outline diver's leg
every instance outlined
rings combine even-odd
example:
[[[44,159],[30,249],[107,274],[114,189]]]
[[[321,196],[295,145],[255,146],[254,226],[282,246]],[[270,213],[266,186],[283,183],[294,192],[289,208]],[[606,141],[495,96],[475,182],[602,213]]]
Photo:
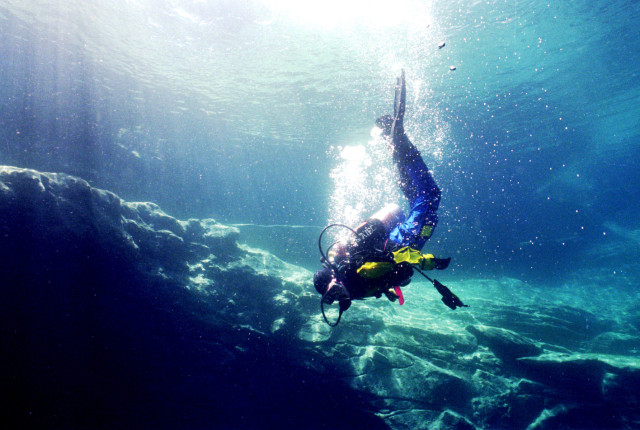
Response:
[[[394,146],[394,160],[399,172],[399,186],[403,193],[409,201],[411,210],[407,219],[392,232],[391,237],[393,241],[404,246],[411,246],[419,250],[430,237],[438,221],[437,212],[441,193],[431,173],[425,164],[419,152],[404,135],[405,142],[396,151]]]
[[[399,173],[399,186],[403,193],[410,201],[416,198],[419,190],[423,190],[438,189],[437,185],[416,147],[410,141],[405,134],[392,146],[392,158]]]
[[[432,235],[434,230],[438,223],[438,219],[437,212],[432,210],[432,206],[422,201],[413,206],[408,218],[404,222],[393,229],[389,236],[391,240],[400,246],[408,246],[417,250],[421,250],[426,242]]]
[[[401,167],[407,163],[420,158],[420,154],[415,147],[407,137],[404,128],[403,124],[406,102],[406,87],[404,70],[402,70],[395,87],[394,110],[394,116],[391,128],[391,142],[393,150],[393,158],[395,163],[401,171],[401,176],[405,175],[402,171]]]
[[[406,87],[404,69],[397,81],[395,89],[394,110],[394,119],[391,130],[391,139],[393,151],[392,156],[399,173],[399,187],[409,201],[411,208],[409,215],[405,221],[393,230],[390,237],[395,242],[405,246],[411,246],[419,250],[429,238],[438,221],[437,212],[440,200],[440,190],[418,151],[406,135],[403,124],[406,102]]]

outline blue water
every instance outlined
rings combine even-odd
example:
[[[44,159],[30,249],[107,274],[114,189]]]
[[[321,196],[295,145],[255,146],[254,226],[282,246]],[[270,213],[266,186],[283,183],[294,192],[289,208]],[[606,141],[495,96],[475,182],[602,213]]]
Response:
[[[582,286],[563,304],[597,312],[588,287],[600,288],[600,299],[610,291],[635,289],[640,279],[640,46],[640,2],[635,0],[596,2],[549,0],[428,1],[160,0],[107,1],[3,0],[0,6],[0,164],[76,175],[129,201],[152,201],[177,219],[208,218],[239,226],[242,241],[263,248],[289,262],[314,270],[318,267],[317,237],[323,226],[344,216],[343,209],[358,204],[358,215],[367,216],[388,200],[406,204],[394,188],[388,155],[371,134],[375,118],[391,111],[395,78],[404,68],[407,78],[407,130],[442,189],[439,226],[424,250],[454,259],[441,280],[456,283],[471,279],[496,279],[515,288],[534,286],[540,297],[553,296],[556,287]],[[603,313],[610,318],[619,310],[609,307]],[[351,184],[354,189],[346,196],[340,193]]]
[[[313,244],[304,245],[329,219],[328,203],[335,187],[329,174],[339,161],[333,146],[366,144],[374,118],[390,110],[393,79],[403,67],[408,78],[408,132],[425,157],[443,191],[439,228],[431,247],[454,256],[458,272],[559,281],[584,269],[631,270],[638,255],[640,83],[640,5],[634,1],[615,1],[597,5],[573,1],[401,2],[392,9],[385,2],[357,5],[311,1],[304,7],[288,1],[210,2],[184,1],[107,2],[5,1],[0,7],[0,80],[0,156],[3,164],[76,174],[129,200],[151,200],[176,217],[212,217],[227,223],[310,226],[306,229],[279,230],[265,246],[276,252],[284,239],[295,242],[283,255],[310,268],[317,259]]]

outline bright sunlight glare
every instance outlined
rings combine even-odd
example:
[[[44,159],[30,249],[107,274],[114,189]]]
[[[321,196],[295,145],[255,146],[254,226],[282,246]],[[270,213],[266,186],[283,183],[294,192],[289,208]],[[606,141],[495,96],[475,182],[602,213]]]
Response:
[[[304,25],[311,25],[323,29],[329,29],[341,26],[346,27],[369,26],[380,27],[395,26],[401,24],[406,25],[413,20],[420,25],[427,26],[431,24],[431,18],[425,3],[414,0],[398,0],[391,2],[383,0],[262,0],[267,7],[276,12],[280,12],[288,16],[295,21]]]
[[[329,222],[341,223],[354,227],[361,221],[371,215],[383,205],[390,203],[402,203],[402,197],[397,189],[396,170],[391,160],[389,143],[381,136],[381,130],[374,126],[371,132],[371,140],[365,145],[352,145],[332,148],[331,152],[336,159],[336,166],[331,170],[330,176],[334,184],[329,206]],[[346,240],[350,237],[348,231],[335,231],[334,240]]]

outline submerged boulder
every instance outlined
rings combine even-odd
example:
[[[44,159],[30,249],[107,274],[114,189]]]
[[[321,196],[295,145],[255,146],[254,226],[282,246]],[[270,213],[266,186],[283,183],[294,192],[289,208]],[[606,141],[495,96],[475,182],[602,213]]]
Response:
[[[454,412],[449,410],[444,410],[431,426],[430,428],[434,430],[475,430],[478,428],[471,423],[468,419]]]
[[[382,420],[373,414],[370,399],[335,377],[341,373],[331,362],[316,366],[317,354],[294,342],[309,304],[303,291],[310,288],[311,273],[287,264],[267,253],[237,243],[238,230],[209,220],[176,221],[153,203],[129,203],[76,177],[4,166],[0,168],[0,312],[0,347],[5,353],[0,376],[10,396],[3,405],[3,419],[23,428],[335,428],[346,424],[352,428],[387,428]],[[324,413],[331,398],[331,414]]]
[[[609,331],[614,325],[613,321],[607,320],[585,310],[565,305],[558,305],[545,302],[538,303],[517,305],[497,305],[493,303],[487,303],[487,324],[493,326],[511,330],[538,342],[542,342],[572,349],[579,347],[585,342],[604,332]]]
[[[638,387],[640,389],[640,361],[635,357],[595,354],[574,353],[570,354],[554,353],[546,353],[537,357],[527,357],[518,359],[518,365],[532,379],[554,388],[568,399],[604,402],[622,410],[633,407],[639,403]]]
[[[501,328],[478,325],[466,326],[466,330],[474,335],[480,344],[487,346],[496,356],[506,362],[514,362],[517,358],[540,355],[544,350],[531,340],[512,331]]]
[[[591,352],[617,355],[615,354],[623,355],[627,354],[629,355],[640,354],[640,336],[622,333],[612,332],[606,332],[597,336],[589,342],[587,344],[588,350]]]

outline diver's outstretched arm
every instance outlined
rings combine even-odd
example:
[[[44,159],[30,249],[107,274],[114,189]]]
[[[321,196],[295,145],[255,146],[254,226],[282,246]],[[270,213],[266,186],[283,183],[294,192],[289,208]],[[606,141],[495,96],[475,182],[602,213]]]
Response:
[[[394,118],[391,131],[392,140],[396,141],[401,138],[404,134],[403,119],[405,111],[406,99],[406,89],[404,69],[402,69],[401,74],[397,81],[395,88],[394,111]]]

